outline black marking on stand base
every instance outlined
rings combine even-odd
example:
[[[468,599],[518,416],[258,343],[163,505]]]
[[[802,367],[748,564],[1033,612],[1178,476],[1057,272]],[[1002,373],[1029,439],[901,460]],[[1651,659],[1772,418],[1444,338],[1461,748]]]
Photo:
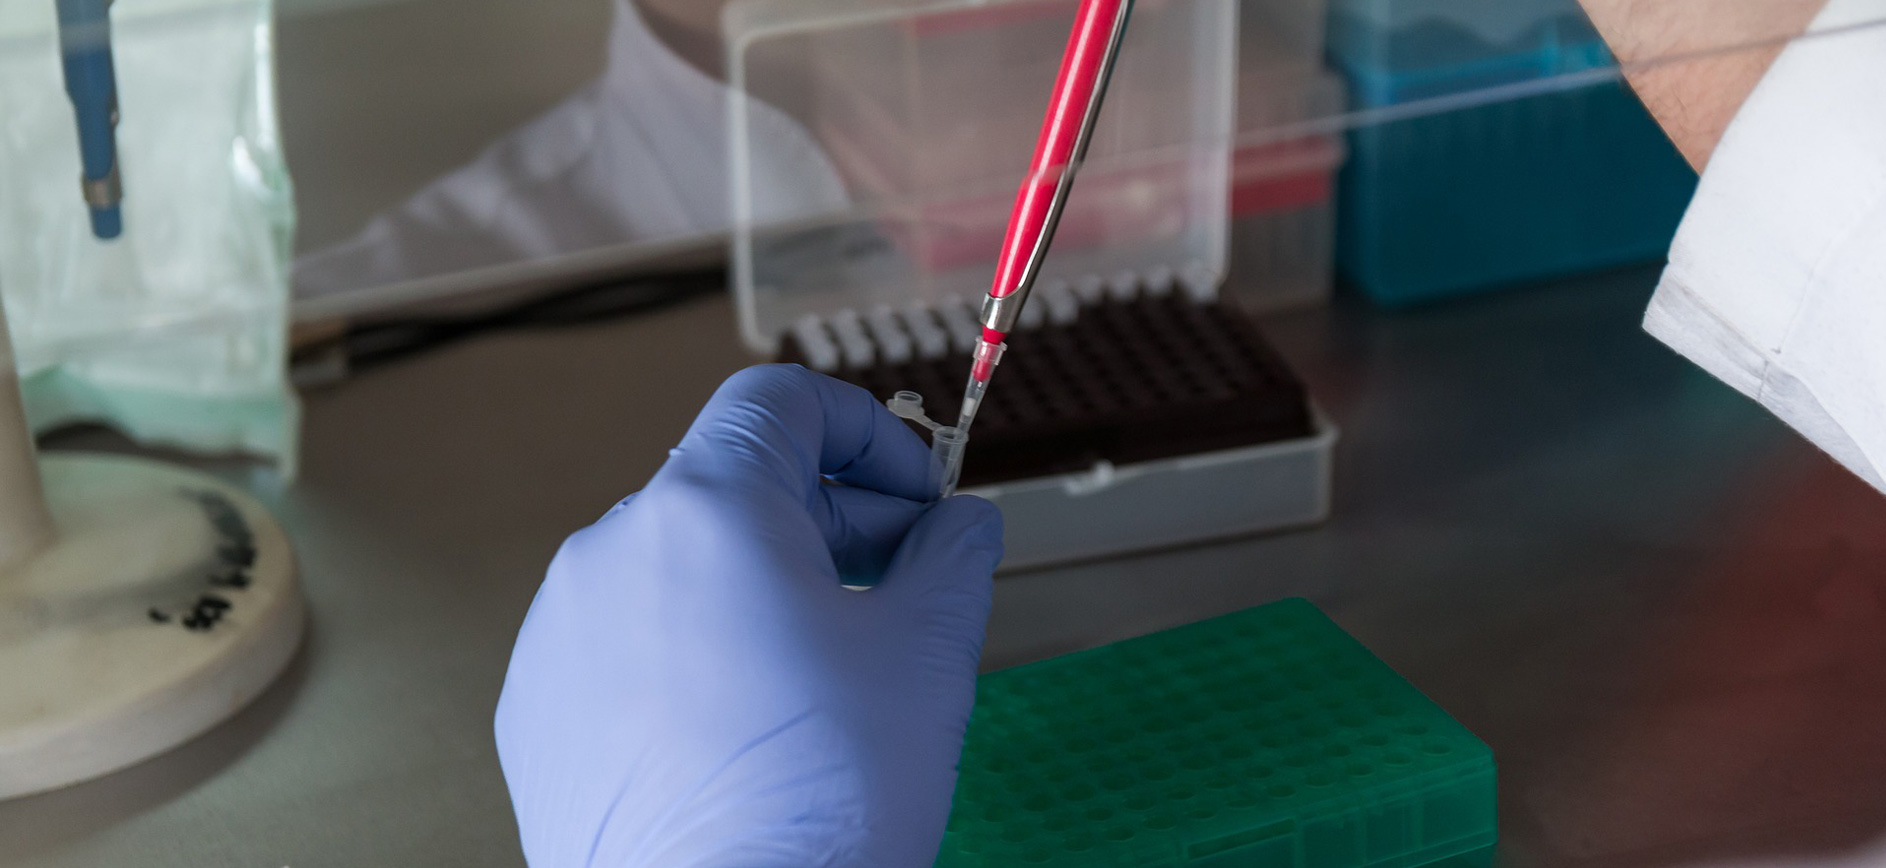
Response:
[[[963,487],[1085,470],[1101,460],[1126,464],[1307,437],[1315,432],[1304,386],[1264,339],[1249,316],[1225,303],[1199,303],[1177,291],[1165,297],[1102,301],[1083,306],[1075,322],[1014,333],[973,428],[961,480]],[[882,401],[901,389],[920,392],[932,419],[955,420],[970,362],[968,354],[953,353],[944,357],[837,370],[836,377],[863,386]],[[781,361],[803,362],[806,356],[789,334],[781,348]]]
[[[236,543],[218,547],[218,556],[225,564],[244,568],[253,567],[256,556],[256,551],[253,545],[245,543]]]
[[[184,493],[201,505],[213,527],[227,540],[247,542],[251,539],[251,532],[239,509],[219,492],[202,490],[191,490]]]
[[[218,537],[217,557],[224,564],[245,569],[253,566],[257,555],[253,531],[237,506],[221,493],[210,490],[184,490],[183,495],[199,504]]]
[[[182,624],[187,628],[193,630],[206,630],[215,625],[231,607],[230,601],[213,594],[203,594],[198,598],[189,615],[183,619]]]
[[[205,579],[211,588],[241,590],[250,587],[252,580],[249,570],[256,564],[257,552],[253,533],[240,509],[223,494],[213,490],[185,489],[180,492],[182,496],[200,505],[217,538],[215,556],[219,564]],[[230,600],[216,593],[199,594],[179,622],[186,630],[206,631],[218,624],[232,607]],[[150,619],[158,623],[169,623],[172,615],[154,606],[149,612]]]

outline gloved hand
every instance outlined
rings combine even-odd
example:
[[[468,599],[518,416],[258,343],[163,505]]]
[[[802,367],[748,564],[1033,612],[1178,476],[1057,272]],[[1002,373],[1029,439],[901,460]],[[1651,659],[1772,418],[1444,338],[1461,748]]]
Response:
[[[1000,514],[988,502],[965,495],[925,504],[928,451],[921,439],[862,390],[794,366],[763,366],[738,373],[724,384],[647,487],[568,539],[549,568],[517,641],[496,715],[497,747],[528,859],[535,868],[574,866],[921,868],[934,861],[949,810],[1001,544]],[[845,581],[882,576],[870,591],[844,590]]]

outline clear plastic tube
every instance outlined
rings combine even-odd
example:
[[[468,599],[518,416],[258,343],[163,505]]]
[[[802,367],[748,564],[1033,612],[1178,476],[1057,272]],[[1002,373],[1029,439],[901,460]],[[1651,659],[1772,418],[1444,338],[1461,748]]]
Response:
[[[911,391],[899,391],[886,401],[886,407],[896,416],[919,424],[930,432],[932,449],[928,474],[928,485],[938,498],[947,498],[954,494],[959,478],[968,440],[968,434],[965,428],[941,425],[927,416],[923,411],[921,394]]]
[[[939,498],[947,498],[954,494],[960,475],[963,460],[969,438],[966,431],[952,426],[943,426],[932,430],[932,449],[930,463],[930,483]]]

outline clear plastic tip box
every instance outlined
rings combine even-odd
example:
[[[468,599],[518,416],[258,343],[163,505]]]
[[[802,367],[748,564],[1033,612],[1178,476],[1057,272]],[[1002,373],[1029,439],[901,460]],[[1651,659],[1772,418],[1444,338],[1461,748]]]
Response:
[[[1005,568],[1013,569],[1313,523],[1326,516],[1332,432],[1312,411],[1300,385],[1217,292],[1225,272],[1240,12],[1235,0],[1137,0],[1089,152],[1039,280],[968,446],[963,485],[1002,506],[1007,526]],[[919,390],[935,415],[949,416],[961,394],[977,329],[973,305],[988,291],[1009,206],[1026,167],[1077,4],[1074,0],[744,0],[728,7],[724,17],[731,98],[735,289],[743,333],[751,348],[867,385],[883,399],[905,388]],[[1268,120],[1308,111],[1316,55],[1322,17],[1295,7],[1272,32],[1299,61],[1295,90],[1272,99]],[[1284,141],[1272,150],[1295,161],[1276,170],[1277,186],[1294,195],[1299,174],[1326,179],[1334,166],[1326,139],[1320,147]],[[1152,343],[1112,352],[1113,319],[1136,310],[1162,318],[1164,350],[1147,355]],[[803,149],[817,152],[828,172],[817,180],[773,170]],[[1202,437],[1155,437],[1143,423],[1163,419],[1182,435],[1211,427]],[[1302,196],[1279,196],[1281,210],[1303,208]],[[1226,417],[1241,423],[1234,432],[1213,426]],[[997,431],[1014,434],[998,449]]]
[[[1496,838],[1495,765],[1488,747],[1307,602],[1290,600],[985,676],[980,679],[939,868],[1058,866],[1069,868],[1398,868],[1488,865]]]

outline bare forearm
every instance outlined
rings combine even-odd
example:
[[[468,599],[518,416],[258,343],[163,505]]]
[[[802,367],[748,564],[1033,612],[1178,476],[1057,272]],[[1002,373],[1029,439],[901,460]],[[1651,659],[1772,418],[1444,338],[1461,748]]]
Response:
[[[1785,40],[1803,33],[1827,0],[1581,0],[1584,8],[1619,60],[1626,65],[1630,84],[1690,164],[1699,171],[1704,168],[1731,120],[1781,51]],[[1667,63],[1646,63],[1659,58],[1688,58]],[[1754,46],[1740,50],[1721,52],[1728,46]]]

